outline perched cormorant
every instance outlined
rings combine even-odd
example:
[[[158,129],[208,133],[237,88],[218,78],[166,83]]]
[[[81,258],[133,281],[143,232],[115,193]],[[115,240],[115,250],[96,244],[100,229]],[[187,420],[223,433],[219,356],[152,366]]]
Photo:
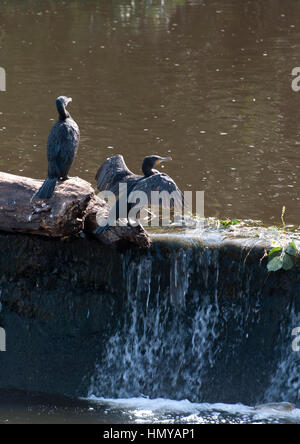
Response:
[[[38,191],[36,195],[41,199],[47,199],[52,196],[57,180],[64,180],[68,179],[68,173],[76,155],[80,139],[80,134],[78,126],[66,110],[66,106],[73,100],[64,96],[61,96],[56,99],[56,104],[59,116],[58,120],[52,127],[50,131],[47,143],[48,173],[47,177],[42,186]]]
[[[167,194],[161,194],[160,206],[164,208],[169,208],[177,210],[181,212],[184,205],[184,200],[183,195],[173,180],[169,176],[154,169],[154,167],[162,162],[172,160],[172,157],[162,157],[154,155],[145,157],[142,164],[143,176],[137,175],[130,171],[126,165],[122,155],[116,155],[106,160],[99,169],[96,176],[99,191],[112,191],[117,198],[119,194],[119,184],[123,183],[127,183],[127,199],[130,193],[138,191],[142,191],[148,196],[148,205],[151,206],[151,192],[156,191],[161,192],[166,190]],[[109,225],[99,227],[94,232],[100,234],[107,229]],[[119,198],[116,204],[116,220],[119,216]],[[127,208],[127,214],[134,204],[127,203]],[[172,199],[167,198],[172,193]]]

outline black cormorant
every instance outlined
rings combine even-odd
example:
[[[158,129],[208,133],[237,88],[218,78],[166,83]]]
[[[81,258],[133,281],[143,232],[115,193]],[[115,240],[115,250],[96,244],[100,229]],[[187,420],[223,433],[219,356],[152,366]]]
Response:
[[[73,100],[64,96],[61,96],[56,99],[56,104],[59,116],[58,120],[52,127],[50,131],[47,143],[48,173],[47,177],[42,186],[38,191],[36,195],[41,199],[47,199],[52,196],[57,180],[64,180],[68,179],[68,173],[76,155],[80,139],[80,134],[78,126],[66,110],[66,106]]]
[[[184,200],[183,195],[173,180],[169,176],[154,169],[154,167],[162,162],[172,160],[172,157],[162,157],[154,155],[146,157],[143,161],[142,166],[143,176],[137,175],[130,171],[126,165],[122,155],[116,155],[106,160],[99,169],[96,175],[97,184],[100,191],[110,191],[114,193],[117,198],[119,195],[119,184],[123,183],[127,183],[127,199],[130,193],[138,191],[142,191],[147,195],[148,201],[148,205],[151,206],[151,192],[156,191],[161,192],[166,190],[167,194],[161,193],[160,206],[162,207],[175,209],[181,212],[184,206]],[[100,234],[107,229],[109,225],[99,227],[94,232]],[[118,198],[115,209],[116,219],[119,217],[119,200]],[[134,204],[127,203],[127,213]],[[169,197],[172,193],[172,198],[170,201]]]

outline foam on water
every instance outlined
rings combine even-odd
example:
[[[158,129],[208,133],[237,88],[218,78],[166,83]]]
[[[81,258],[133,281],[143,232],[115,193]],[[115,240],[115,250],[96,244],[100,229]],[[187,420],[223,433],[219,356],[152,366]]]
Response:
[[[300,423],[300,410],[287,403],[281,403],[256,407],[247,406],[242,404],[206,403],[193,403],[185,399],[180,401],[161,398],[151,399],[145,397],[116,399],[106,398],[91,396],[88,401],[104,406],[107,410],[119,410],[128,415],[137,423],[170,423],[178,421],[181,423],[194,424],[206,422],[207,417],[212,422],[249,422],[253,423],[258,422],[281,422]]]

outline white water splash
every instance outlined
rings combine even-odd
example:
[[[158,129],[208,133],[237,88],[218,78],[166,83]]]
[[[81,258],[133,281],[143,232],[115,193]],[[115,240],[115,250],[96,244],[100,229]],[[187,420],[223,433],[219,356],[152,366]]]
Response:
[[[163,275],[153,279],[151,258],[147,256],[142,258],[137,264],[133,261],[124,264],[124,273],[127,284],[127,293],[126,312],[116,332],[108,340],[105,353],[98,362],[95,373],[92,379],[89,394],[113,394],[117,396],[138,396],[145,393],[152,394],[178,392],[178,396],[182,396],[191,389],[190,384],[201,385],[201,375],[205,368],[207,360],[213,365],[214,355],[211,347],[212,341],[218,337],[216,328],[218,313],[217,305],[212,305],[208,296],[202,298],[201,305],[190,313],[185,312],[185,301],[190,285],[191,274],[194,270],[192,263],[193,257],[189,251],[183,250],[172,256],[169,279],[169,294],[160,291],[160,281]],[[216,260],[215,256],[208,253],[206,257],[206,267]],[[192,375],[191,371],[197,371],[196,377]],[[208,272],[203,279],[208,280]]]
[[[109,411],[121,411],[126,414],[136,423],[180,423],[191,424],[233,422],[241,423],[270,422],[281,423],[279,422],[292,423],[299,423],[300,419],[300,409],[295,408],[291,405],[284,403],[262,405],[258,407],[253,407],[241,404],[209,403],[193,403],[186,399],[178,401],[164,398],[150,399],[145,397],[116,399],[106,398],[98,398],[92,395],[88,401],[104,406]]]
[[[97,363],[89,388],[89,396],[125,398],[148,396],[155,398],[188,399],[195,402],[208,399],[240,401],[239,390],[243,391],[244,402],[274,402],[287,401],[294,402],[300,397],[300,379],[297,373],[300,362],[299,356],[291,351],[291,337],[286,339],[287,328],[300,326],[300,315],[292,317],[282,326],[281,336],[273,342],[277,344],[276,359],[282,354],[277,369],[266,387],[270,363],[264,365],[264,337],[256,334],[261,332],[269,334],[264,324],[266,317],[263,290],[257,286],[251,268],[247,269],[244,261],[233,263],[236,271],[236,282],[232,286],[234,293],[222,300],[222,290],[226,276],[220,276],[220,253],[219,249],[189,248],[170,251],[168,266],[164,268],[163,262],[155,263],[157,256],[145,255],[138,258],[125,256],[123,272],[126,282],[126,294],[119,297],[123,300],[121,313]],[[253,397],[251,391],[251,377],[258,379],[267,368]],[[250,359],[255,360],[248,365],[248,349]],[[253,293],[253,282],[257,290]]]

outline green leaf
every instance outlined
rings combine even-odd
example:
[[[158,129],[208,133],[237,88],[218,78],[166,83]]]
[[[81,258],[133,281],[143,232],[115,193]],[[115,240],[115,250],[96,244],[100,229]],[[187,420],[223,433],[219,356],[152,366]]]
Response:
[[[296,256],[298,252],[297,247],[295,243],[295,242],[291,241],[293,242],[290,242],[288,246],[285,251],[287,251],[285,252],[292,256]]]
[[[223,226],[226,227],[233,225],[241,224],[240,223],[240,221],[236,219],[233,220],[229,219],[225,219],[227,220],[220,221]]]
[[[228,227],[231,223],[231,221],[232,220],[229,219],[221,221],[221,223],[224,227]]]
[[[276,247],[271,250],[270,250],[268,254],[269,260],[270,261],[273,257],[280,256],[282,252],[282,247]]]
[[[293,268],[294,264],[293,260],[292,260],[291,256],[290,256],[287,254],[285,254],[283,258],[282,268],[285,270],[289,270]]]
[[[275,257],[268,262],[267,267],[268,271],[272,271],[274,272],[280,270],[283,266],[283,261],[281,257],[280,256],[276,256],[278,257]]]

